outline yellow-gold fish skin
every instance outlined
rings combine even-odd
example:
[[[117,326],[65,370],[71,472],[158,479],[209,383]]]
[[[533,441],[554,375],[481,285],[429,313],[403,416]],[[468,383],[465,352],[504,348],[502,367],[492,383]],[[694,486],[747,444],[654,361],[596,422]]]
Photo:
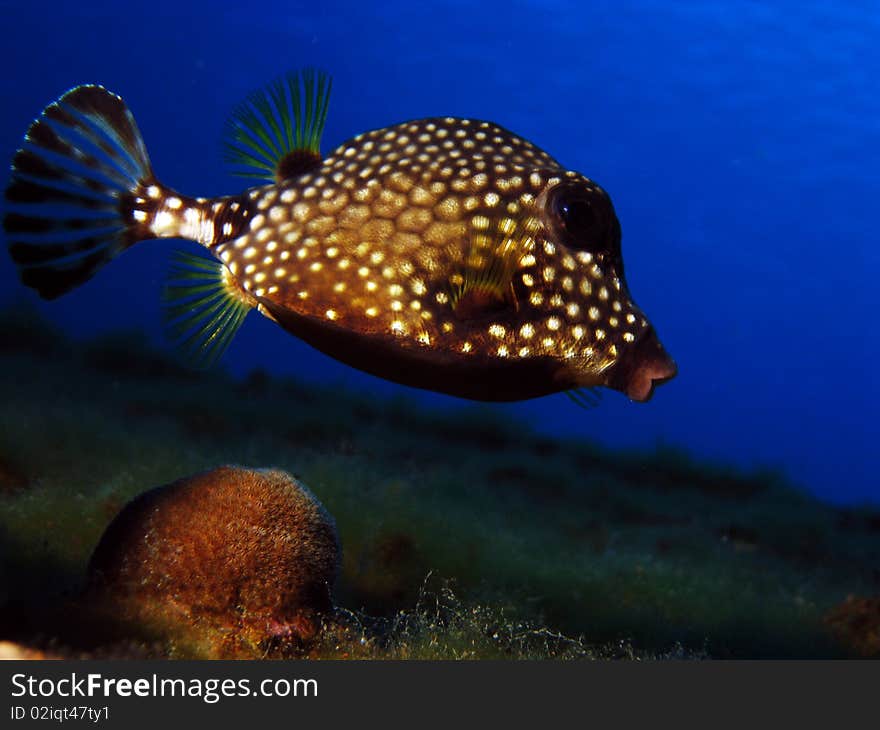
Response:
[[[207,364],[222,353],[249,309],[255,309],[316,348],[349,365],[396,382],[472,399],[505,401],[599,386],[614,387],[638,402],[650,398],[656,385],[673,377],[677,370],[642,311],[633,303],[624,278],[620,226],[607,192],[582,174],[565,169],[544,151],[492,122],[448,117],[417,120],[360,134],[322,158],[318,150],[329,94],[329,79],[317,73],[290,76],[263,95],[255,95],[234,113],[229,129],[229,158],[274,181],[233,196],[210,200],[180,195],[157,181],[133,118],[119,97],[98,86],[78,86],[49,106],[31,127],[15,160],[7,198],[14,209],[3,222],[24,283],[51,299],[86,281],[98,268],[137,241],[163,237],[186,238],[204,245],[210,258],[183,257],[175,264],[168,289],[169,331]]]

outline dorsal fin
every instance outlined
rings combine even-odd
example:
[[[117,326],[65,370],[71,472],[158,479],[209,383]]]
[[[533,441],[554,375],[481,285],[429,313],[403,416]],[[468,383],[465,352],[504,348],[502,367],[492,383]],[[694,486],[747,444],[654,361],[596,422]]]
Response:
[[[513,277],[516,269],[523,257],[534,245],[533,231],[527,230],[528,224],[506,217],[492,219],[484,215],[476,215],[471,221],[471,232],[462,265],[449,279],[451,304],[457,317],[464,320],[486,316],[504,307],[517,308],[513,287]]]
[[[227,124],[225,134],[225,159],[236,166],[235,175],[264,179],[277,183],[315,169],[321,162],[320,143],[327,116],[332,81],[329,75],[321,71],[307,69],[300,72],[292,72],[272,83],[264,89],[252,93],[233,112]]]

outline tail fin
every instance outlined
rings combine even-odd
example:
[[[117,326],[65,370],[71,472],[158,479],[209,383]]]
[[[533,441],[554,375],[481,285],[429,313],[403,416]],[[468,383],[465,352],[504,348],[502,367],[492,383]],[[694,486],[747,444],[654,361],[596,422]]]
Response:
[[[146,149],[136,123],[121,98],[101,86],[89,85],[72,89],[50,105],[30,127],[12,165],[12,179],[5,195],[12,209],[2,222],[8,237],[10,255],[19,268],[22,281],[45,298],[54,299],[88,280],[107,262],[139,240],[157,237],[148,224],[148,213],[135,210],[136,204],[149,204],[149,190],[159,197]]]

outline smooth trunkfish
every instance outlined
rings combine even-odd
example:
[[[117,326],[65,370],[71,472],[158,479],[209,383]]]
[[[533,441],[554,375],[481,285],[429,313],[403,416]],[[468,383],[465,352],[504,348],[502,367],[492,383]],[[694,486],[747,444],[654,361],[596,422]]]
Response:
[[[167,326],[172,337],[198,364],[208,366],[222,354],[249,311],[255,309],[319,350],[347,364],[392,381],[472,399],[496,401],[518,400],[564,391],[584,405],[593,399],[591,388],[607,385],[640,402],[650,398],[656,385],[672,378],[677,370],[644,314],[632,301],[624,277],[619,223],[607,192],[582,174],[565,169],[544,151],[492,122],[450,117],[422,119],[359,134],[322,158],[319,145],[327,114],[331,82],[322,72],[308,71],[288,75],[245,100],[233,113],[226,131],[226,155],[240,174],[272,181],[232,196],[210,199],[183,196],[157,181],[134,118],[119,96],[98,85],[77,86],[49,105],[30,127],[14,160],[6,199],[12,206],[3,223],[23,283],[51,300],[84,283],[115,256],[140,241],[171,236],[201,243],[205,254],[176,254],[166,290]]]

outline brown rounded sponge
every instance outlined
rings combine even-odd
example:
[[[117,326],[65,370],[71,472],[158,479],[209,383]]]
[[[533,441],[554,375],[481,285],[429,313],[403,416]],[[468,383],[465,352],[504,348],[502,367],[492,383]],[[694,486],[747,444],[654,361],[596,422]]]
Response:
[[[309,639],[316,629],[315,616],[332,608],[331,590],[339,569],[340,551],[334,520],[307,488],[283,471],[225,466],[149,490],[128,503],[107,528],[92,556],[88,569],[90,592],[124,621],[139,620],[153,627],[221,629],[223,635],[255,644],[274,638]]]

